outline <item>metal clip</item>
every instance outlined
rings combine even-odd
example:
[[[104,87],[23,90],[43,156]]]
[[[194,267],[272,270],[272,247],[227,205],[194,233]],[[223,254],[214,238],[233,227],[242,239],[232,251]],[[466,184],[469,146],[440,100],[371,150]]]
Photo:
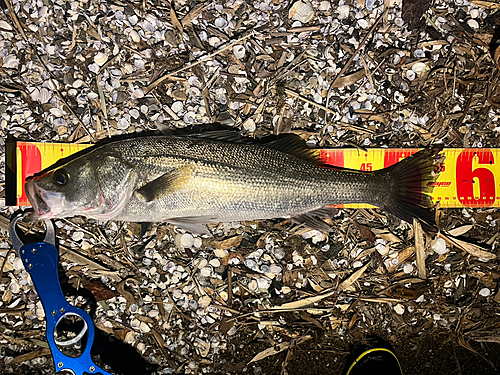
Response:
[[[14,249],[22,259],[27,271],[31,276],[34,285],[44,308],[47,325],[46,335],[55,365],[56,372],[69,371],[75,375],[93,374],[112,375],[96,365],[90,357],[90,353],[94,338],[94,325],[92,320],[86,312],[69,304],[62,293],[58,275],[58,252],[55,246],[55,230],[51,221],[45,219],[46,232],[43,242],[25,244],[20,240],[16,230],[16,223],[26,215],[22,214],[13,218],[10,223],[9,232]],[[84,326],[80,333],[70,340],[58,340],[55,336],[57,326],[64,317],[76,316],[83,320]],[[79,342],[87,334],[87,339],[81,355],[75,358],[67,356],[60,351],[58,347],[71,346]]]

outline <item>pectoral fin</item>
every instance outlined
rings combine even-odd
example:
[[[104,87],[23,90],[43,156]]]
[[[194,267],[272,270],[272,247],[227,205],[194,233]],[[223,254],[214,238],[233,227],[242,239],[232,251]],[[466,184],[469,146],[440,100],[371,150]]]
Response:
[[[146,202],[150,202],[166,196],[184,187],[191,177],[192,177],[194,169],[192,165],[184,165],[149,182],[135,192],[138,197]]]

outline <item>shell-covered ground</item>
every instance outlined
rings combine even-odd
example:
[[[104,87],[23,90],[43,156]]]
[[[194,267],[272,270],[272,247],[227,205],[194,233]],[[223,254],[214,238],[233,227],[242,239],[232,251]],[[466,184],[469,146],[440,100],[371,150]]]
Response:
[[[437,141],[448,147],[498,147],[500,101],[497,44],[498,2],[483,0],[438,0],[242,1],[186,2],[98,0],[0,0],[0,140],[2,148],[8,137],[36,141],[92,143],[119,134],[187,128],[202,129],[206,124],[221,123],[244,136],[259,138],[270,134],[297,133],[313,147],[423,147]],[[144,229],[135,223],[99,222],[78,217],[55,221],[59,243],[61,284],[69,301],[89,311],[98,330],[94,361],[114,374],[227,373],[266,374],[340,374],[351,345],[362,342],[368,334],[378,334],[394,346],[406,374],[493,374],[500,370],[499,210],[493,209],[437,209],[441,233],[428,234],[377,209],[339,209],[328,221],[333,229],[328,235],[283,219],[210,225],[211,237],[193,235],[166,223]],[[48,374],[56,372],[45,337],[44,313],[31,280],[12,247],[6,230],[15,207],[2,207],[0,221],[0,373],[5,374]],[[5,171],[0,171],[1,190],[4,197]],[[37,224],[28,226],[35,232],[43,229]]]

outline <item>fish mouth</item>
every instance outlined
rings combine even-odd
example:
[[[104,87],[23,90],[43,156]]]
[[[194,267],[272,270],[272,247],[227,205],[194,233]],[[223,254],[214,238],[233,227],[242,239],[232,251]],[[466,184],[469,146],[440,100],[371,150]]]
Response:
[[[35,221],[41,219],[51,219],[54,215],[48,203],[48,201],[52,194],[37,186],[34,179],[30,179],[25,184],[25,189],[28,199],[32,206],[34,211],[28,215],[27,220],[30,221]]]

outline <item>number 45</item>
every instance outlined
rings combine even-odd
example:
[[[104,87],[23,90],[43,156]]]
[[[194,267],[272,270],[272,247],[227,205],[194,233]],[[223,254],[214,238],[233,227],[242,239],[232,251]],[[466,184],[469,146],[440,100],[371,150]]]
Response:
[[[362,163],[361,166],[360,170],[363,171],[372,171],[372,163]]]

